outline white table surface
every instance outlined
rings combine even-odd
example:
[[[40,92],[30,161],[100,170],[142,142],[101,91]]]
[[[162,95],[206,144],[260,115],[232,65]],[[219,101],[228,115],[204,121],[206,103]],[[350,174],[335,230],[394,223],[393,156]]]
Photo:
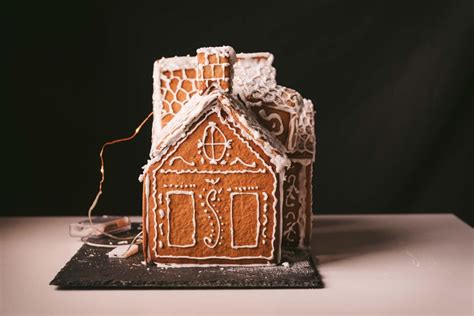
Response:
[[[60,290],[47,284],[78,249],[82,243],[68,236],[68,224],[81,218],[75,217],[0,218],[0,315],[225,315],[387,315],[473,315],[473,278],[474,266],[473,229],[452,214],[433,215],[384,215],[316,216],[313,239],[313,252],[319,262],[319,269],[325,281],[325,289],[261,290]]]

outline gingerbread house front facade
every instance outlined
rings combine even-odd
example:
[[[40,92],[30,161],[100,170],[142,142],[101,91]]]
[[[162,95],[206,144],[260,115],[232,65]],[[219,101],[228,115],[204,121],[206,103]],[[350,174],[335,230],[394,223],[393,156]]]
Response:
[[[143,188],[143,248],[146,261],[161,264],[273,264],[281,261],[282,248],[305,247],[309,241],[311,206],[311,195],[305,193],[311,190],[311,164],[314,159],[314,139],[303,139],[302,134],[314,135],[313,112],[309,110],[310,120],[302,123],[304,109],[309,103],[292,90],[276,85],[271,54],[236,54],[231,47],[199,49],[196,57],[177,57],[159,60],[155,65],[154,82],[154,115],[151,157],[142,174]],[[300,128],[306,124],[313,128],[302,133]],[[268,95],[257,95],[263,86]]]

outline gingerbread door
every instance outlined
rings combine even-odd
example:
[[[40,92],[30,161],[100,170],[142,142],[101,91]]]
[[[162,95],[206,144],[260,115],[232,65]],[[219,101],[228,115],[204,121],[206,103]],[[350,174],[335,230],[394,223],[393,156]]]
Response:
[[[279,218],[277,196],[280,192],[276,175],[263,151],[250,140],[243,136],[239,127],[232,124],[216,112],[209,112],[197,123],[192,126],[186,136],[169,149],[164,158],[150,168],[145,179],[146,205],[149,257],[156,262],[170,263],[175,262],[206,263],[239,262],[237,263],[274,262],[278,254]]]

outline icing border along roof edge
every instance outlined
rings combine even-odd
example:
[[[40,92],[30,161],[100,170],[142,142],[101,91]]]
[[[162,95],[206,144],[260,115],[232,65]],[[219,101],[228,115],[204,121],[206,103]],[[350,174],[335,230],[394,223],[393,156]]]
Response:
[[[202,47],[197,49],[196,52],[198,53],[215,54],[227,57],[229,57],[233,55],[235,55],[235,51],[232,46],[227,46],[223,45],[225,46],[215,47]]]
[[[186,56],[163,57],[159,59],[154,62],[155,70],[167,71],[171,71],[179,69],[196,68],[197,62],[195,56],[186,55]],[[154,77],[156,73],[154,70]]]
[[[236,111],[235,116],[238,120],[237,125],[241,125],[250,131],[250,134],[240,128],[243,135],[256,143],[270,159],[271,163],[275,166],[277,172],[281,171],[285,168],[289,167],[290,161],[286,155],[283,145],[272,135],[266,130],[258,125],[258,123],[251,112],[237,100],[231,96],[217,91],[212,91],[211,93],[202,95],[196,94],[189,100],[187,104],[175,117],[172,124],[168,124],[156,134],[154,138],[161,140],[155,146],[151,153],[151,158],[143,168],[143,172],[139,179],[141,180],[151,165],[160,160],[167,151],[172,146],[180,139],[186,136],[186,133],[190,125],[200,118],[202,114],[213,104],[217,101],[216,105],[232,116],[232,111]]]

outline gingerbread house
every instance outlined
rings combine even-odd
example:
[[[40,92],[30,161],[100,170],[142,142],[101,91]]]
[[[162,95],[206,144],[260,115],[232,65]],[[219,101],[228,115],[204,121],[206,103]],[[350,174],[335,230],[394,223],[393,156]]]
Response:
[[[308,246],[311,227],[311,180],[315,146],[313,108],[311,102],[302,98],[296,91],[276,85],[275,70],[272,66],[273,57],[270,53],[236,54],[231,47],[200,48],[195,56],[163,58],[154,63],[154,116],[150,157],[141,177],[143,184],[143,247],[146,261],[161,264],[259,264],[280,263],[283,248],[303,248]]]

